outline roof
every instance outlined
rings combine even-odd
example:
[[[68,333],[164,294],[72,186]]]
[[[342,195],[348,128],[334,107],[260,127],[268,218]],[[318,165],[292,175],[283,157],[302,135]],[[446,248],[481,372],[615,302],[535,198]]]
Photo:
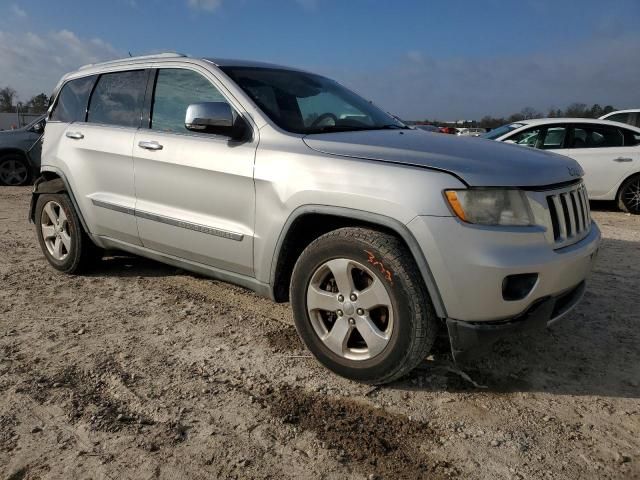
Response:
[[[219,67],[243,67],[266,68],[278,69],[295,70],[300,70],[294,67],[286,66],[264,62],[254,61],[250,60],[234,59],[212,58],[204,58],[204,60],[208,61]]]
[[[619,110],[608,113],[598,118],[603,119],[604,119],[616,114],[625,113],[640,113],[640,109],[626,109],[624,110]]]
[[[640,132],[640,128],[634,126],[629,124],[600,119],[582,118],[542,118],[540,119],[529,119],[510,123],[513,124],[521,124],[531,126],[554,124],[571,123],[594,124],[614,126],[619,127],[624,127],[635,131]]]

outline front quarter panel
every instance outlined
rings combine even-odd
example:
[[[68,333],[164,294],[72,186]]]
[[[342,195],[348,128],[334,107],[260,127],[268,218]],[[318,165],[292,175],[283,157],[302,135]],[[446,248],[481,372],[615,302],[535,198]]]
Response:
[[[280,136],[270,140],[267,135],[262,135],[255,163],[256,207],[256,233],[255,254],[256,276],[262,282],[269,282],[272,263],[279,237],[293,212],[309,205],[335,207],[371,213],[393,219],[405,225],[418,215],[448,217],[452,215],[445,203],[442,193],[445,188],[463,188],[464,184],[450,174],[436,170],[321,154],[306,147],[299,137]]]

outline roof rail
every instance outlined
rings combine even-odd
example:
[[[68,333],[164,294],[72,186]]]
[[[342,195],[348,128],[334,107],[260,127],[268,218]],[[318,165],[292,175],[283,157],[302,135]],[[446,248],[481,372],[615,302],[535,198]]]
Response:
[[[81,70],[96,66],[109,65],[120,63],[124,63],[133,60],[143,60],[159,58],[167,58],[186,57],[187,55],[179,53],[171,52],[164,52],[162,53],[152,54],[148,55],[128,57],[109,61],[89,64],[83,65],[78,69]]]

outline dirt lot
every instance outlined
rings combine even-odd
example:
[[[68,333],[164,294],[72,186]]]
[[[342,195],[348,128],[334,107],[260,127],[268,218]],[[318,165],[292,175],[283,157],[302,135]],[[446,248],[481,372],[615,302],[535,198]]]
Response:
[[[298,342],[287,305],[275,305],[242,289],[138,258],[107,257],[92,274],[76,277],[60,275],[47,265],[38,248],[31,226],[25,221],[29,188],[1,188],[0,199],[0,478],[13,480],[37,478],[92,479],[205,478],[470,478],[491,479],[554,478],[640,479],[640,217],[631,217],[596,204],[594,215],[604,233],[605,241],[584,302],[571,316],[546,333],[499,344],[492,355],[458,371],[443,345],[412,376],[380,389],[341,380],[318,365]]]

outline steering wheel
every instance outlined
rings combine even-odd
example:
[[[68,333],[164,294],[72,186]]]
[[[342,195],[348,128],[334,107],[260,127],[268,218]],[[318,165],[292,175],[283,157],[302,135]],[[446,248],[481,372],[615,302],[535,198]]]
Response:
[[[329,119],[333,120],[333,125],[337,125],[338,120],[337,116],[332,113],[328,112],[322,114],[312,122],[310,128],[318,127],[323,122],[324,122]]]

